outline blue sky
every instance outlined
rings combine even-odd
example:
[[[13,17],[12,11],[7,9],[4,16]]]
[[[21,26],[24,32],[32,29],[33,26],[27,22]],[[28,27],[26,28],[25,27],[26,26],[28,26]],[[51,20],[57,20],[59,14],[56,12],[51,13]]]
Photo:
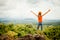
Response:
[[[43,19],[60,19],[60,0],[0,0],[0,18],[16,18],[20,19],[24,18],[22,19],[27,18],[32,18],[37,19],[37,17],[30,12],[31,10],[35,12],[37,15],[38,13],[38,11],[42,11],[42,15],[43,14],[49,9],[51,9],[51,10],[48,14],[43,17]]]

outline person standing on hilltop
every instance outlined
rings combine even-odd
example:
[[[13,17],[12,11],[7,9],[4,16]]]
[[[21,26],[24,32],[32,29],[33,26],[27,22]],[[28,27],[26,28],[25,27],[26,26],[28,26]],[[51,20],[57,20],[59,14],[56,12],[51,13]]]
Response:
[[[49,11],[50,13],[50,9],[42,15],[42,12],[40,11],[39,10],[38,15],[36,15],[32,10],[31,12],[36,16],[37,16],[38,20],[38,24],[37,28],[38,30],[40,25],[41,26],[41,30],[43,30],[42,23],[42,17],[48,13]]]

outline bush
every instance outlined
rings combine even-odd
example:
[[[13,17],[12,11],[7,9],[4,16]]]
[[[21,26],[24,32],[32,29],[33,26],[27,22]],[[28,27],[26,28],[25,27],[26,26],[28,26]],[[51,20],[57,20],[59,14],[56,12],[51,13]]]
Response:
[[[0,24],[0,34],[8,35],[9,37],[19,38],[19,37],[25,37],[26,35],[31,34],[33,37],[35,34],[40,35],[42,37],[42,34],[44,37],[43,37],[44,39],[49,40],[46,35],[43,34],[46,33],[46,32],[43,33],[42,31],[39,30],[36,30],[35,25],[31,25],[31,24],[16,24],[14,25],[14,24],[4,24],[2,23]],[[47,31],[48,32],[48,31]],[[40,37],[39,38],[40,38]]]
[[[18,33],[18,36],[22,37],[20,36],[24,36],[28,34],[32,34],[32,35],[36,33],[36,29],[34,29],[32,25],[27,25],[29,24],[26,25],[25,23],[24,25],[20,25],[19,27],[19,25],[15,25],[13,29],[14,29],[14,32]]]
[[[0,24],[0,34],[2,34],[6,32],[5,29],[6,25],[1,23]]]
[[[8,31],[6,34],[12,37],[17,36],[15,35],[19,35],[15,32],[13,31]]]
[[[56,25],[58,26],[51,26],[47,27],[44,31],[44,33],[49,39],[54,40],[60,40],[60,25]]]

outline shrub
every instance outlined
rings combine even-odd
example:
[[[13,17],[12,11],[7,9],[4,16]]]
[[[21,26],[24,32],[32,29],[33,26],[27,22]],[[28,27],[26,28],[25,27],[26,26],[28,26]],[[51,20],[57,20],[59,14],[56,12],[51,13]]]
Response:
[[[52,26],[48,27],[44,30],[44,34],[50,39],[53,40],[60,40],[60,25],[58,26]]]

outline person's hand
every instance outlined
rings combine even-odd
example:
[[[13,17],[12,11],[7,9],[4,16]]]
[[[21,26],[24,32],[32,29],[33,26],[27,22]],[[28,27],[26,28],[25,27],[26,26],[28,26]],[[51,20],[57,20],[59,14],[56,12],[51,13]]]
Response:
[[[50,11],[51,11],[51,9],[47,10]]]
[[[38,15],[37,15],[32,11],[31,11],[34,15],[38,17]]]

